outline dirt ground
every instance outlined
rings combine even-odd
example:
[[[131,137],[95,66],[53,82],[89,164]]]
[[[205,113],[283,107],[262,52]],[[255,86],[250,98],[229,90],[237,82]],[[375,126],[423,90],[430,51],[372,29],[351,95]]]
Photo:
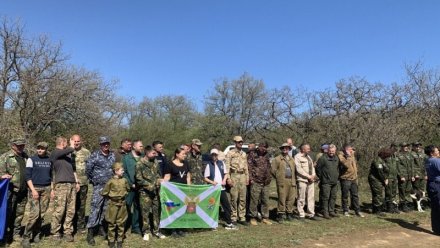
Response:
[[[398,227],[394,227],[385,229],[373,230],[364,230],[352,233],[344,237],[327,237],[316,240],[309,240],[302,242],[301,247],[324,247],[356,248],[379,247],[440,247],[440,236],[433,235],[431,231],[431,227],[429,223],[422,224],[401,222]]]

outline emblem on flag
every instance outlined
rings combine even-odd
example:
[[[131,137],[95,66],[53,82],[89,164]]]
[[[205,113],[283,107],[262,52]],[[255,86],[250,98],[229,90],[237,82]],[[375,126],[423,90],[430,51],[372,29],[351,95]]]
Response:
[[[220,200],[221,186],[219,185],[214,186],[210,185],[190,185],[166,182],[161,184],[160,194],[161,204],[161,215],[160,228],[215,228],[218,226],[219,206]]]

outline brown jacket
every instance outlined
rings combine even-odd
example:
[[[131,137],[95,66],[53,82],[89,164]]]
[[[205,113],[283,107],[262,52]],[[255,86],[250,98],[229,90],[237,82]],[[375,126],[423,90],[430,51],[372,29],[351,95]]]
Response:
[[[346,156],[341,150],[338,154],[340,170],[340,174],[339,178],[345,180],[356,180],[357,178],[357,162],[354,156]]]
[[[286,156],[280,155],[276,157],[275,157],[272,163],[271,173],[276,179],[277,185],[283,185],[285,180],[287,180],[285,177],[286,165],[288,164],[292,172],[292,178],[290,179],[292,183],[292,185],[296,186],[295,170],[295,166],[294,159],[289,155]]]

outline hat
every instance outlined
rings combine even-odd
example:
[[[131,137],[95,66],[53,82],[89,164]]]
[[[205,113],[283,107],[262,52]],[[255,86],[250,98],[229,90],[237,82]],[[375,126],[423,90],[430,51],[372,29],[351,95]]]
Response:
[[[46,149],[48,148],[48,143],[46,142],[39,142],[37,145],[37,147],[42,147]]]
[[[242,137],[240,136],[234,136],[233,140],[234,142],[238,142],[243,141]]]
[[[107,136],[103,136],[99,138],[99,144],[108,143],[110,143],[110,138]]]
[[[120,162],[115,162],[112,167],[113,170],[115,171],[119,169],[122,169],[123,168],[123,164]]]
[[[412,144],[415,146],[422,146],[421,142],[417,142],[419,141],[415,142]]]
[[[322,150],[327,150],[329,147],[329,145],[327,144],[323,144],[321,147]]]
[[[219,154],[219,150],[218,150],[214,148],[215,149],[211,149],[210,154],[217,154],[218,155]]]
[[[409,145],[409,144],[405,142],[403,142],[399,145],[402,147],[410,146]]]
[[[203,143],[198,139],[192,139],[192,144],[199,145],[200,147]]]
[[[15,138],[10,140],[10,143],[16,145],[25,145],[26,143],[25,139],[20,137],[21,138]]]
[[[287,143],[283,143],[280,147],[279,145],[279,149],[283,149],[285,147],[291,148],[291,146]]]

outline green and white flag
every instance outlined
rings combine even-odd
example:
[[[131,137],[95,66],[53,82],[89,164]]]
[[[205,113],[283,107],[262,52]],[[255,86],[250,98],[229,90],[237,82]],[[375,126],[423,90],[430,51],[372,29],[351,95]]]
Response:
[[[221,189],[220,185],[213,186],[211,185],[190,185],[175,183],[165,182],[161,184],[160,192],[161,208],[161,213],[160,228],[216,228],[218,225],[219,209]]]

